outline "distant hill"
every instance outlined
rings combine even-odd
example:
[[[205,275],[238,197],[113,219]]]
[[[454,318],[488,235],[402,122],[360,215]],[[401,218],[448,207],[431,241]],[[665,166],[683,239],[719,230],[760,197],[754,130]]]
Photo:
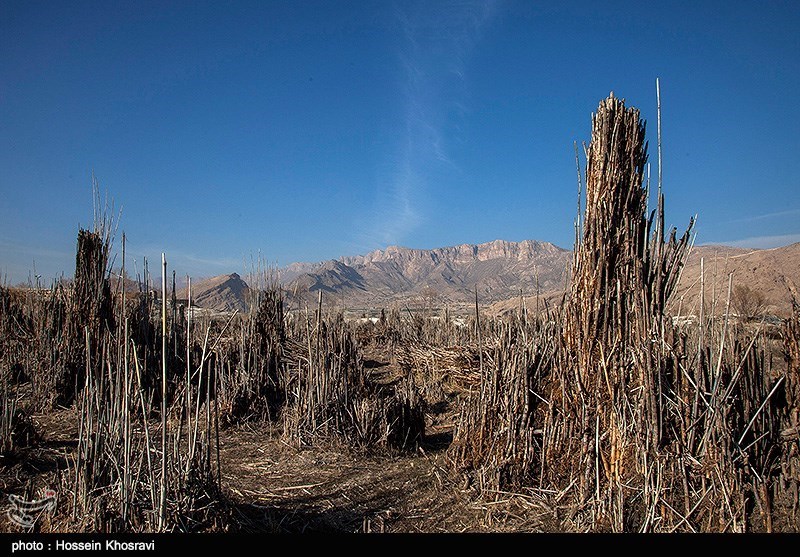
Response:
[[[699,308],[701,259],[703,260],[705,291],[704,295],[708,304],[713,304],[716,298],[717,312],[724,311],[728,288],[728,275],[732,273],[732,286],[743,285],[761,293],[765,299],[768,312],[781,316],[788,316],[791,306],[790,288],[797,290],[800,285],[800,242],[783,247],[756,250],[714,245],[698,246],[693,249],[683,270],[680,282],[673,297],[673,305],[681,304],[681,313],[696,314]]]
[[[246,311],[249,294],[248,284],[236,273],[225,275],[221,275],[199,281],[191,284],[192,305],[220,311]],[[184,288],[178,291],[177,296],[184,299],[188,296],[188,289]]]
[[[717,245],[694,246],[682,271],[681,278],[671,300],[669,311],[676,313],[695,315],[699,314],[701,261],[703,266],[706,312],[714,311],[718,315],[725,311],[728,289],[728,277],[732,273],[731,286],[742,285],[763,295],[766,313],[786,318],[791,312],[792,289],[800,294],[800,242],[783,247],[756,250]],[[517,295],[493,304],[489,311],[494,314],[504,314],[516,310],[521,303]],[[551,305],[557,303],[561,293],[550,292],[541,297],[542,304],[546,302]],[[534,302],[528,301],[528,308]]]

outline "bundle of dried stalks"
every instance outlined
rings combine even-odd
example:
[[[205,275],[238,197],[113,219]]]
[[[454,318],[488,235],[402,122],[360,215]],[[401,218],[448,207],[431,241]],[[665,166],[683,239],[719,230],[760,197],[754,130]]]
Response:
[[[75,275],[64,332],[66,344],[72,349],[71,359],[53,379],[52,391],[56,397],[56,403],[65,404],[72,402],[86,377],[84,372],[88,367],[95,378],[103,371],[98,366],[100,360],[98,354],[108,333],[115,329],[113,301],[107,275],[109,257],[111,226],[108,220],[104,219],[96,223],[93,231],[80,229],[78,234],[76,258]],[[86,344],[87,332],[91,342]]]
[[[153,314],[156,304],[152,297],[147,270],[139,294],[132,297],[121,284],[120,303],[113,303],[106,277],[110,238],[105,224],[92,234],[82,230],[79,236],[74,301],[70,318],[73,328],[82,323],[83,369],[75,380],[78,389],[76,402],[79,418],[78,444],[74,463],[62,473],[61,492],[68,503],[54,521],[56,529],[88,531],[188,531],[212,527],[222,518],[218,454],[214,471],[212,448],[217,438],[212,420],[208,372],[202,385],[195,387],[182,371],[191,367],[191,352],[180,345],[191,340],[180,333],[174,299],[171,320],[167,311],[166,259],[162,257],[162,273],[160,335],[156,335]],[[205,408],[201,408],[201,386],[206,388]],[[179,354],[187,353],[187,362],[181,362]],[[160,361],[160,374],[156,374],[156,361]],[[149,419],[157,412],[159,423]],[[183,389],[187,397],[174,396]],[[199,362],[198,371],[202,372],[205,362]],[[65,334],[73,345],[78,341]],[[125,264],[123,239],[123,276]]]
[[[665,239],[663,201],[659,186],[658,207],[648,216],[648,188],[642,184],[646,160],[645,126],[638,112],[612,96],[601,103],[594,118],[586,172],[586,209],[575,257],[571,287],[558,315],[531,324],[537,332],[520,343],[519,335],[508,335],[501,340],[502,351],[494,358],[485,358],[479,391],[469,402],[458,422],[453,450],[456,464],[477,476],[484,493],[510,488],[531,487],[553,495],[550,506],[568,506],[568,523],[577,528],[656,531],[772,529],[773,500],[781,455],[796,463],[796,456],[781,445],[778,393],[785,377],[772,377],[765,336],[758,331],[752,335],[725,320],[712,323],[702,316],[698,325],[677,328],[664,312],[690,246],[690,228],[678,239],[674,231]],[[526,317],[515,325],[525,332]]]
[[[610,526],[618,530],[626,528],[624,512],[626,494],[622,485],[633,475],[638,475],[636,462],[645,454],[652,457],[664,440],[665,395],[675,374],[675,362],[665,349],[667,330],[664,308],[677,280],[689,247],[691,224],[679,241],[673,231],[668,242],[664,242],[663,199],[659,190],[658,209],[648,218],[648,190],[643,183],[647,152],[644,124],[637,111],[613,96],[601,102],[594,117],[586,171],[586,205],[581,242],[576,248],[571,288],[562,315],[564,345],[552,378],[552,402],[559,407],[559,412],[546,412],[543,427],[547,448],[543,455],[543,476],[556,483],[565,477],[577,478],[576,497],[582,503],[594,497],[597,516],[609,517]],[[559,454],[558,463],[546,456]],[[599,460],[603,460],[604,474],[599,469]]]
[[[491,492],[510,487],[525,485],[532,476],[540,447],[541,431],[534,428],[534,413],[542,401],[540,395],[542,379],[552,366],[555,331],[534,325],[506,324],[480,360],[478,389],[462,406],[450,452],[456,464],[482,492]]]
[[[11,456],[16,450],[30,445],[38,437],[32,421],[25,411],[20,406],[20,399],[19,386],[12,379],[8,370],[0,369],[0,464],[4,463],[1,459]]]
[[[375,323],[360,324],[356,328],[356,335],[361,344],[387,349],[393,363],[403,364],[410,363],[408,350],[414,350],[419,354],[423,347],[429,347],[435,350],[459,350],[463,347],[477,345],[477,331],[474,317],[469,319],[453,317],[446,306],[439,315],[423,315],[412,313],[409,308],[392,307],[389,311],[382,310],[379,320]],[[495,322],[491,320],[481,320],[480,324],[484,338],[490,338]]]
[[[285,340],[283,302],[281,292],[274,287],[261,293],[260,300],[255,309],[239,322],[237,334],[231,334],[230,341],[215,351],[219,389],[217,395],[221,408],[221,417],[225,423],[234,423],[251,419],[268,420],[275,419],[283,402],[283,347]]]
[[[71,297],[71,293],[62,284],[55,284],[49,289],[39,288],[17,289],[0,288],[0,366],[7,371],[7,379],[15,384],[30,381],[36,404],[48,407],[66,394],[63,390],[58,393],[54,387],[65,382],[66,370],[77,361],[78,348],[71,344],[65,334]]]
[[[450,393],[461,393],[469,391],[478,385],[480,381],[480,375],[477,370],[479,359],[477,346],[442,346],[406,343],[396,349],[395,361],[403,369],[413,374],[415,383],[420,386],[427,401],[444,400]]]
[[[63,473],[61,491],[67,501],[68,511],[56,521],[58,529],[105,532],[191,531],[215,527],[222,515],[219,473],[213,471],[214,430],[208,413],[203,417],[203,408],[190,412],[192,427],[185,428],[164,419],[158,426],[149,420],[153,396],[142,384],[141,366],[135,344],[129,341],[129,350],[116,351],[110,342],[126,342],[122,338],[108,340],[102,351],[103,374],[94,378],[89,370],[77,401],[79,417],[78,447],[74,465]],[[115,354],[125,354],[122,360],[116,360]],[[183,413],[185,408],[177,408],[176,413]]]
[[[19,305],[12,303],[12,293],[0,284],[0,456],[4,457],[9,455],[15,446],[14,433],[16,426],[18,395],[14,387],[16,382],[12,380],[11,363],[12,355],[11,336],[15,328],[19,328],[18,324],[22,317],[19,310]]]

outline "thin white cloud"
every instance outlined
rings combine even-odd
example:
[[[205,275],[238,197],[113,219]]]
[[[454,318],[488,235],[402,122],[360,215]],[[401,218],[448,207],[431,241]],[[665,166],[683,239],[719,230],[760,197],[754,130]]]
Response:
[[[403,36],[403,44],[398,56],[402,70],[404,87],[403,127],[392,161],[392,170],[378,183],[373,217],[362,224],[360,243],[368,249],[399,243],[426,220],[424,197],[430,187],[426,176],[435,171],[461,172],[449,153],[445,127],[448,115],[454,113],[462,117],[466,111],[465,90],[466,62],[480,37],[482,29],[496,11],[496,1],[475,1],[418,3],[396,9],[396,18]]]
[[[725,245],[735,247],[739,247],[757,249],[767,249],[785,246],[795,243],[800,242],[800,233],[796,234],[792,234],[767,236],[757,236],[731,241],[709,242],[704,243],[704,245]]]
[[[739,219],[736,219],[730,222],[749,222],[765,220],[770,220],[783,217],[792,216],[800,216],[800,208],[795,208],[797,209],[792,209],[775,212],[767,213],[759,215],[751,216]]]

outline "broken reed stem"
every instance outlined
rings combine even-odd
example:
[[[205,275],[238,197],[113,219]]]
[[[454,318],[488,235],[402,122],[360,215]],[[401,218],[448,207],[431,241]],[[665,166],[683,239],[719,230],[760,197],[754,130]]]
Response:
[[[479,362],[479,371],[482,377],[484,371],[483,358],[483,347],[481,335],[480,317],[478,299],[478,295],[477,284],[475,290],[475,324],[477,338],[478,342]]]
[[[577,245],[580,240],[582,230],[581,227],[581,212],[582,208],[581,203],[581,198],[583,187],[577,142],[573,142],[575,157],[577,180],[577,209],[575,223],[575,245]]]
[[[749,431],[756,419],[765,407],[773,395],[777,390],[779,386],[784,382],[785,376],[781,376],[776,383],[753,416],[748,423],[743,432],[740,438],[738,439],[737,444],[741,445],[746,435]]]
[[[167,334],[167,317],[166,300],[167,290],[166,286],[167,274],[167,263],[165,253],[162,252],[162,308],[161,312],[162,330],[162,344],[161,348],[162,364],[162,394],[161,417],[162,441],[161,445],[162,451],[162,457],[160,487],[159,518],[158,529],[163,531],[165,526],[166,518],[167,452]]]
[[[191,279],[187,274],[187,294],[186,317],[186,373],[185,396],[187,431],[187,441],[191,444],[191,433],[192,429],[191,422],[191,410],[192,406],[191,401],[191,322],[192,313],[191,302],[192,300]]]
[[[123,523],[128,521],[128,509],[131,498],[130,490],[131,486],[130,472],[131,462],[131,437],[129,375],[129,350],[127,339],[129,334],[126,310],[126,267],[126,238],[123,232],[122,239],[122,267],[120,280],[122,296],[121,318],[124,323],[123,337],[121,341],[124,345],[123,370],[124,392],[123,408],[124,416],[124,461],[123,468],[124,472],[123,483]]]
[[[202,350],[201,361],[196,373],[198,376],[198,383],[196,399],[194,428],[192,435],[192,441],[190,445],[190,449],[189,458],[187,464],[187,474],[188,476],[189,467],[194,459],[195,453],[195,447],[197,443],[198,430],[200,418],[200,405],[201,395],[203,391],[203,371],[205,367],[206,358],[209,334],[210,334],[211,325],[210,322],[206,329]]]

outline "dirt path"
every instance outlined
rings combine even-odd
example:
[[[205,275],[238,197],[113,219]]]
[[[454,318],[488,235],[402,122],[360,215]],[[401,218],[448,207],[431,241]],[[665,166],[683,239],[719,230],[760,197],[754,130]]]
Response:
[[[382,457],[357,455],[338,447],[298,449],[286,445],[267,431],[230,430],[221,443],[223,484],[229,492],[242,528],[249,531],[322,531],[453,532],[483,530],[483,511],[470,501],[470,493],[461,490],[447,470],[444,453],[429,454],[421,451],[413,455]]]

